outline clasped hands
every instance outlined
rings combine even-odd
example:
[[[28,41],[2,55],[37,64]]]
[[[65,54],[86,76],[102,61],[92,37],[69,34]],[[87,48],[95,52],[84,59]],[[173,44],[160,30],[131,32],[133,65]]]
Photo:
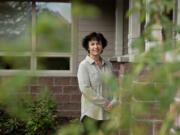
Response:
[[[108,112],[110,112],[112,110],[113,106],[113,104],[109,103],[108,105],[103,107],[104,110]]]

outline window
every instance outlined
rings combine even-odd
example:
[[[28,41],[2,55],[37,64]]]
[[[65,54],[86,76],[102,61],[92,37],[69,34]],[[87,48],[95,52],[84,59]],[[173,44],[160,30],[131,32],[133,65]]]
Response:
[[[31,71],[36,72],[42,74],[53,74],[57,75],[59,73],[72,73],[72,27],[71,6],[71,2],[17,2],[0,2],[0,72],[7,73],[11,72],[15,72],[19,70]],[[34,27],[37,29],[34,32]]]

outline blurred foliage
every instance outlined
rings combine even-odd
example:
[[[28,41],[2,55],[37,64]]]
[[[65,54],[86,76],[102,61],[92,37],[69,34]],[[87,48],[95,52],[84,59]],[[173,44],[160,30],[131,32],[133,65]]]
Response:
[[[86,17],[92,17],[90,18],[94,17],[98,17],[100,14],[101,13],[99,8],[94,5],[82,0],[73,0],[72,3],[72,13],[73,17],[79,17],[77,18]],[[102,1],[103,3],[103,0]]]
[[[5,110],[2,106],[1,104],[0,113],[0,134],[7,134],[11,135],[9,134],[18,135],[23,135],[25,133],[24,130],[24,123],[22,121],[15,117],[11,117]]]
[[[55,132],[55,131],[57,128],[58,121],[57,120],[57,105],[54,99],[51,95],[48,89],[43,89],[45,90],[41,91],[40,96],[35,98],[31,104],[27,105],[27,112],[28,112],[30,116],[29,117],[26,121],[26,134],[29,135],[46,135],[50,132]]]
[[[58,127],[57,106],[56,102],[52,96],[47,89],[42,89],[42,90],[39,96],[35,97],[30,97],[32,96],[26,93],[28,92],[24,90],[22,91],[18,90],[19,87],[11,82],[10,85],[14,88],[8,88],[3,94],[2,90],[3,99],[1,96],[0,113],[0,134],[5,135],[12,135],[10,134],[17,135],[45,135],[51,133],[55,133]],[[18,78],[15,79],[21,79],[18,81],[25,80],[27,79],[20,77],[18,74]],[[13,82],[18,84],[17,80]],[[22,82],[21,81],[19,84],[21,83],[22,86]]]
[[[175,115],[169,111],[171,105],[175,106],[175,111],[179,114],[179,106],[174,101],[174,97],[180,88],[180,74],[179,76],[180,62],[176,60],[178,59],[180,50],[179,41],[176,41],[173,36],[180,33],[180,26],[172,21],[172,11],[175,5],[176,0],[151,0],[148,5],[146,0],[135,0],[135,7],[128,11],[127,16],[140,11],[140,23],[144,22],[146,18],[146,14],[149,14],[150,21],[145,25],[140,37],[131,44],[133,48],[137,48],[138,52],[134,62],[129,64],[129,68],[123,78],[118,78],[107,76],[103,78],[104,82],[108,85],[108,89],[112,89],[112,94],[117,96],[119,100],[119,104],[115,106],[110,113],[111,119],[103,124],[101,129],[96,132],[89,130],[89,135],[106,135],[125,134],[143,135],[147,134],[149,123],[140,121],[144,118],[152,120],[155,116],[162,120],[158,135],[171,135],[170,129],[174,126]],[[51,98],[45,94],[34,100],[24,91],[29,82],[31,77],[22,72],[16,75],[2,79],[0,85],[0,100],[1,106],[5,106],[1,112],[0,123],[1,132],[14,134],[22,124],[20,121],[26,122],[25,123],[26,134],[34,135],[37,134],[46,134],[50,130],[56,130],[57,125],[55,112],[56,106]],[[41,14],[38,19],[37,24],[34,28],[33,32],[37,32],[38,37],[45,46],[43,48],[39,46],[39,51],[49,50],[51,48],[45,43],[52,44],[53,50],[56,50],[57,44],[69,44],[69,41],[65,41],[63,36],[58,38],[58,32],[63,33],[64,29],[70,32],[69,24],[63,23],[61,19],[56,20],[56,15],[47,13],[49,14]],[[83,1],[75,0],[72,9],[72,14],[80,17],[89,16],[94,17],[99,14],[98,8],[92,5],[88,5]],[[83,127],[79,121],[73,121],[66,126],[60,128],[57,131],[59,135],[76,135],[83,134]],[[163,38],[153,36],[152,33],[155,28],[162,28],[163,34],[162,33]],[[145,52],[144,48],[145,42],[149,42],[156,45],[149,50]],[[58,46],[60,50],[66,51],[68,52],[71,48],[67,46]],[[166,61],[165,56],[167,53],[171,53],[172,61]],[[8,63],[12,63],[12,60],[2,59]],[[91,129],[92,125],[87,125]],[[176,134],[180,133],[177,129]],[[56,35],[48,35],[54,33]]]
[[[56,52],[71,52],[71,27],[72,29],[71,23],[70,23],[57,13],[52,12],[48,11],[41,11],[40,13],[39,11],[37,23],[34,28],[37,35],[37,51]],[[52,25],[49,25],[50,24]]]

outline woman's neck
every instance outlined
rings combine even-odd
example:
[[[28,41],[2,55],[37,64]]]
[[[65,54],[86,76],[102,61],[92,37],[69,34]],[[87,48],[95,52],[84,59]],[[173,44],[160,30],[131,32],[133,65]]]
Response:
[[[102,60],[101,59],[99,55],[98,56],[90,55],[91,58],[97,62]]]

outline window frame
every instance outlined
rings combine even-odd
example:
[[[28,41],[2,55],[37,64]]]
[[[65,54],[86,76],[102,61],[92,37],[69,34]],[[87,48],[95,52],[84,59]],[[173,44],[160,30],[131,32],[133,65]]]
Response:
[[[66,53],[60,52],[36,52],[35,47],[36,49],[37,43],[37,34],[32,32],[31,37],[31,51],[30,51],[19,53],[14,52],[9,55],[6,54],[5,51],[0,51],[0,56],[29,56],[30,58],[30,69],[23,70],[21,69],[0,69],[0,75],[3,76],[16,74],[18,72],[23,72],[30,75],[37,76],[75,76],[76,66],[77,68],[76,62],[77,58],[76,60],[77,55],[76,54],[75,45],[77,45],[77,34],[74,33],[77,33],[77,20],[76,18],[72,16],[72,9],[71,12],[71,16],[72,20],[71,29],[71,51]],[[70,64],[70,69],[68,70],[38,70],[37,67],[37,58],[39,57],[57,57],[55,58],[67,57],[71,60],[69,62]],[[39,1],[26,1],[28,2],[32,2],[32,29],[36,24],[37,17],[36,10],[36,2],[58,2],[71,3],[71,9],[72,7],[72,1],[68,0],[52,1],[41,1],[37,0]],[[16,2],[20,2],[18,1],[13,1]]]

